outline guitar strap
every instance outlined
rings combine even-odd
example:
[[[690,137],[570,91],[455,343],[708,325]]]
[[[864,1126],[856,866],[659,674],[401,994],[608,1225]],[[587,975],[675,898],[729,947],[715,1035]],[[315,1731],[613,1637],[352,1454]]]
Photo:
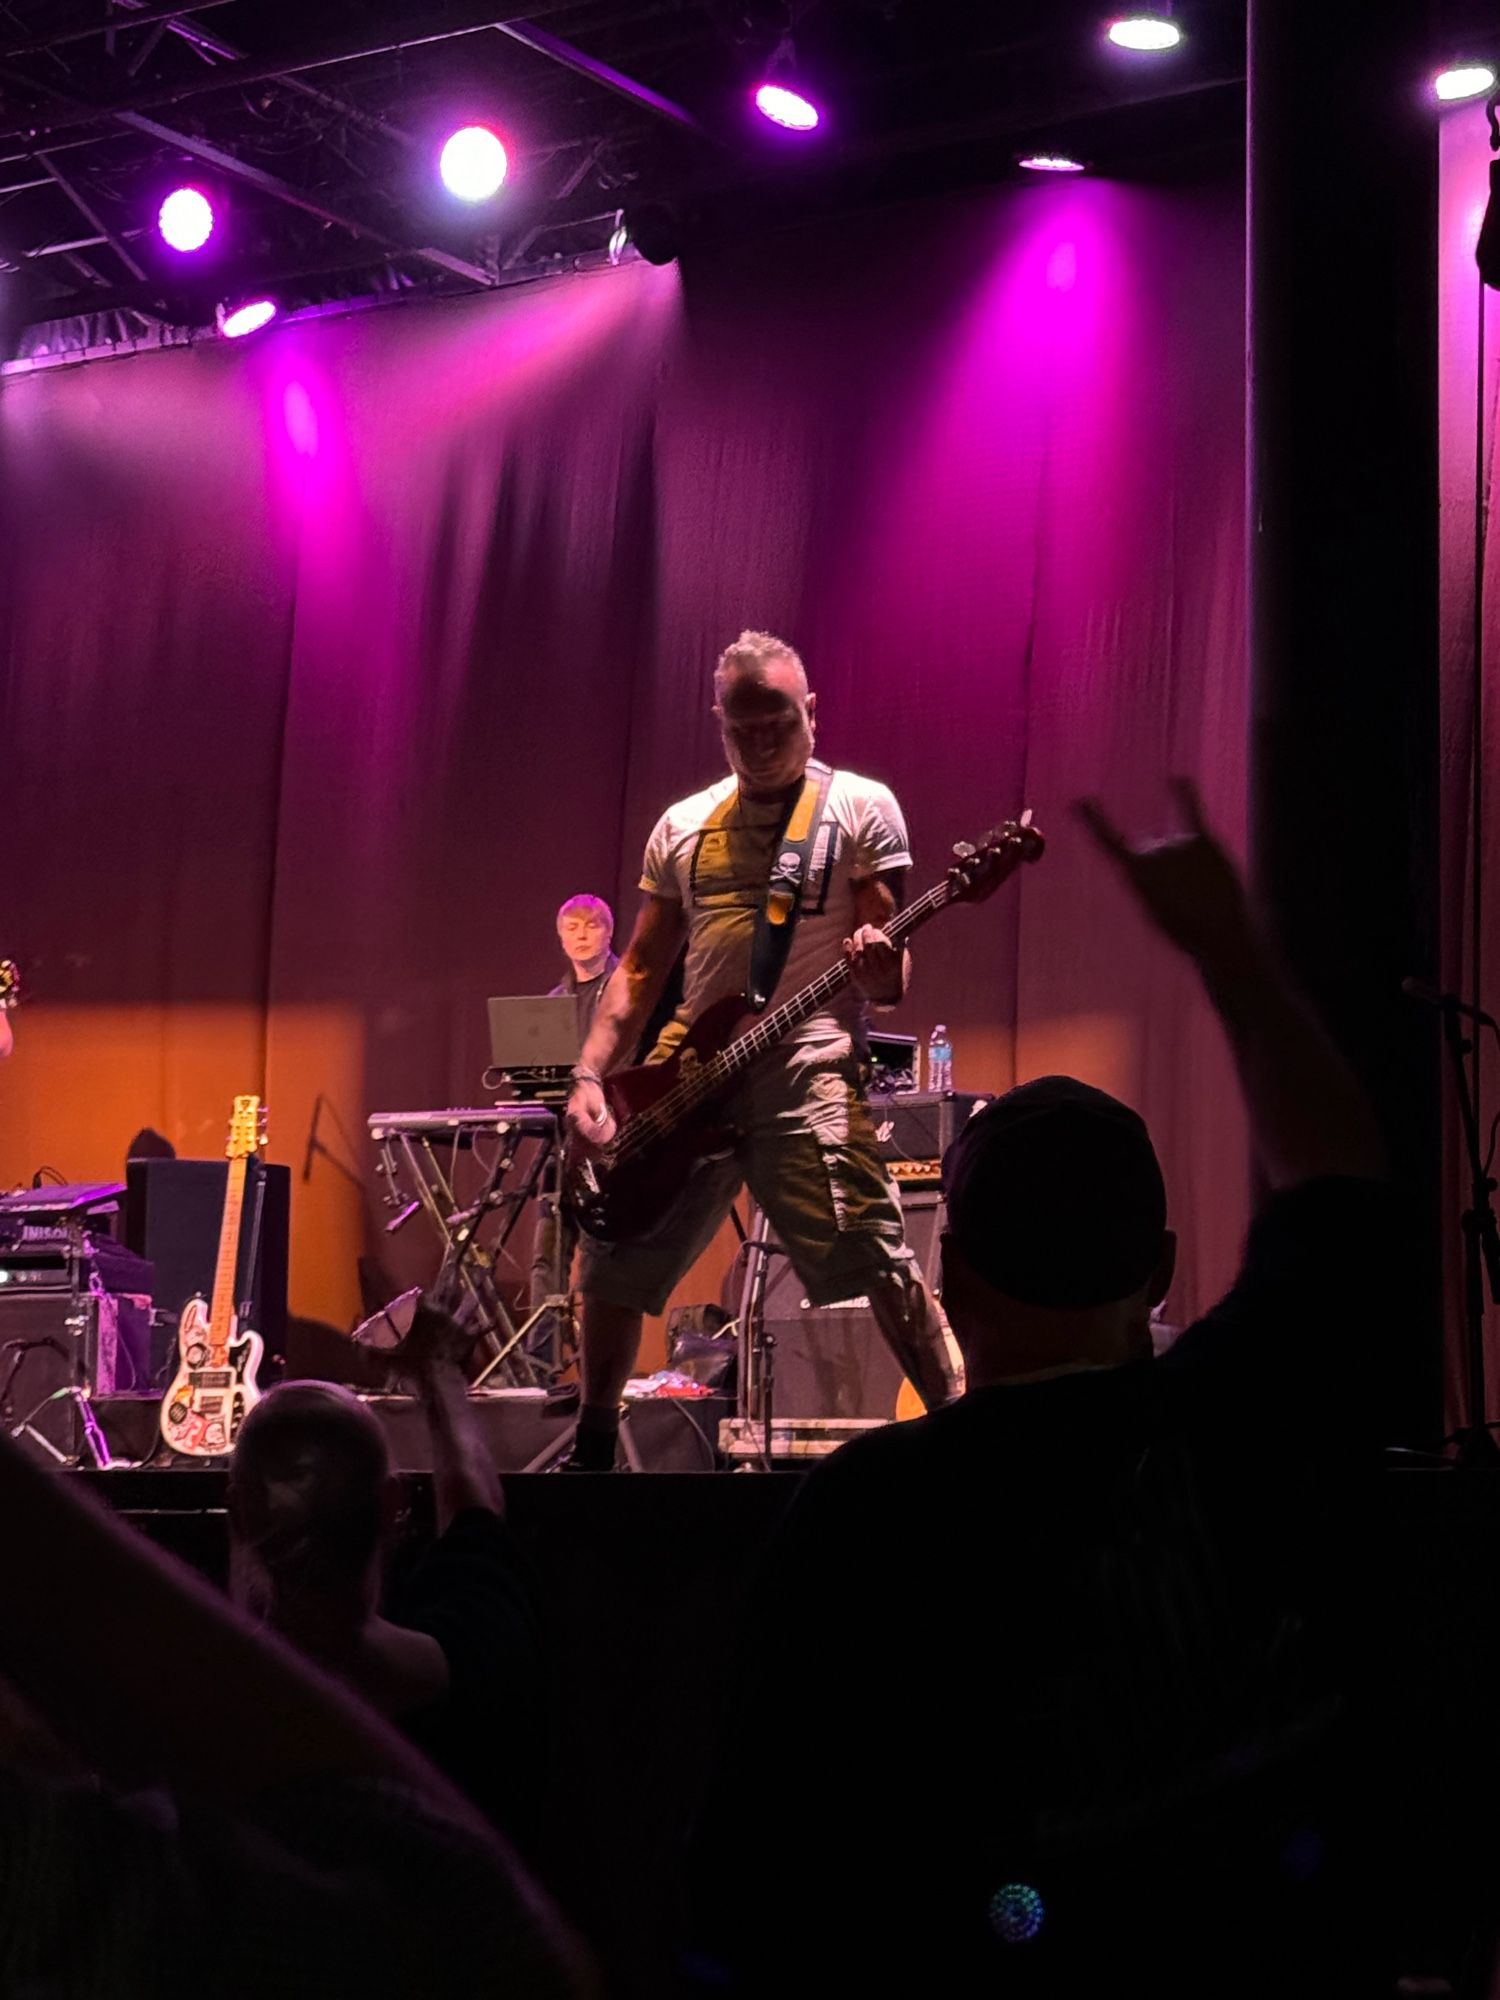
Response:
[[[792,801],[776,837],[766,899],[758,915],[753,938],[747,996],[753,1012],[764,1012],[785,969],[801,905],[801,900],[833,776],[831,768],[816,760],[809,760],[800,793]]]

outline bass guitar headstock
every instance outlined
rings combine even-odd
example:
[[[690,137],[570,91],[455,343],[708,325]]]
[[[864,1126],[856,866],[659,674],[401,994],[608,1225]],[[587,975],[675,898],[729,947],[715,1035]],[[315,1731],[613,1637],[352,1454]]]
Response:
[[[987,899],[1024,862],[1036,862],[1045,851],[1045,838],[1033,823],[1029,807],[1017,819],[990,830],[978,845],[960,841],[953,849],[955,860],[947,875],[952,900],[978,902]]]
[[[243,1095],[234,1097],[226,1153],[228,1160],[248,1158],[259,1152],[266,1142],[266,1110],[259,1096]]]

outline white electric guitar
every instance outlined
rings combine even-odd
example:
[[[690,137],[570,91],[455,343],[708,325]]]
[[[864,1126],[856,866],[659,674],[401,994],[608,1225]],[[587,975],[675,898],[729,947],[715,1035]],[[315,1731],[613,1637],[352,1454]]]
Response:
[[[229,1165],[211,1303],[195,1296],[185,1304],[178,1327],[179,1369],[162,1402],[159,1421],[162,1438],[173,1451],[186,1456],[207,1458],[228,1454],[246,1414],[259,1399],[257,1373],[264,1349],[260,1335],[252,1330],[240,1332],[234,1307],[241,1224],[249,1163],[264,1143],[265,1114],[258,1096],[235,1097],[226,1153]]]

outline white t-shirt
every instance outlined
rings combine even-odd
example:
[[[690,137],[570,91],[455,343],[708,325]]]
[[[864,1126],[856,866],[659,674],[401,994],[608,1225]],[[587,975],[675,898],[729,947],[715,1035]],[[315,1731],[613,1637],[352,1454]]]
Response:
[[[746,800],[731,776],[667,809],[648,839],[640,885],[646,893],[681,904],[689,928],[683,1004],[663,1039],[669,1047],[713,1001],[746,990],[756,919],[765,899],[775,840],[784,815],[783,802]],[[894,796],[887,786],[849,772],[834,772],[810,861],[789,958],[770,1005],[784,1001],[834,963],[855,927],[855,881],[911,866],[906,825]],[[866,1008],[851,985],[789,1038],[795,1042],[816,1040],[834,1031],[861,1034]],[[726,800],[733,801],[712,827],[705,825]]]

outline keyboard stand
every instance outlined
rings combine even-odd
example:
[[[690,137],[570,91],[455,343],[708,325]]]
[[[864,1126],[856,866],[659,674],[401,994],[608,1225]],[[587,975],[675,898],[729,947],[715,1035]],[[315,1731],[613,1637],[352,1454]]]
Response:
[[[539,1306],[518,1327],[507,1307],[495,1276],[523,1210],[537,1198],[558,1145],[558,1121],[554,1112],[531,1104],[444,1112],[375,1114],[368,1125],[381,1154],[378,1170],[385,1182],[384,1202],[397,1211],[396,1226],[420,1206],[443,1246],[442,1267],[430,1290],[478,1332],[485,1364],[475,1386],[545,1387],[557,1376],[559,1359],[528,1344],[546,1309]],[[477,1191],[466,1200],[459,1188],[461,1161],[467,1153],[482,1170]],[[486,1162],[485,1146],[494,1146]]]

